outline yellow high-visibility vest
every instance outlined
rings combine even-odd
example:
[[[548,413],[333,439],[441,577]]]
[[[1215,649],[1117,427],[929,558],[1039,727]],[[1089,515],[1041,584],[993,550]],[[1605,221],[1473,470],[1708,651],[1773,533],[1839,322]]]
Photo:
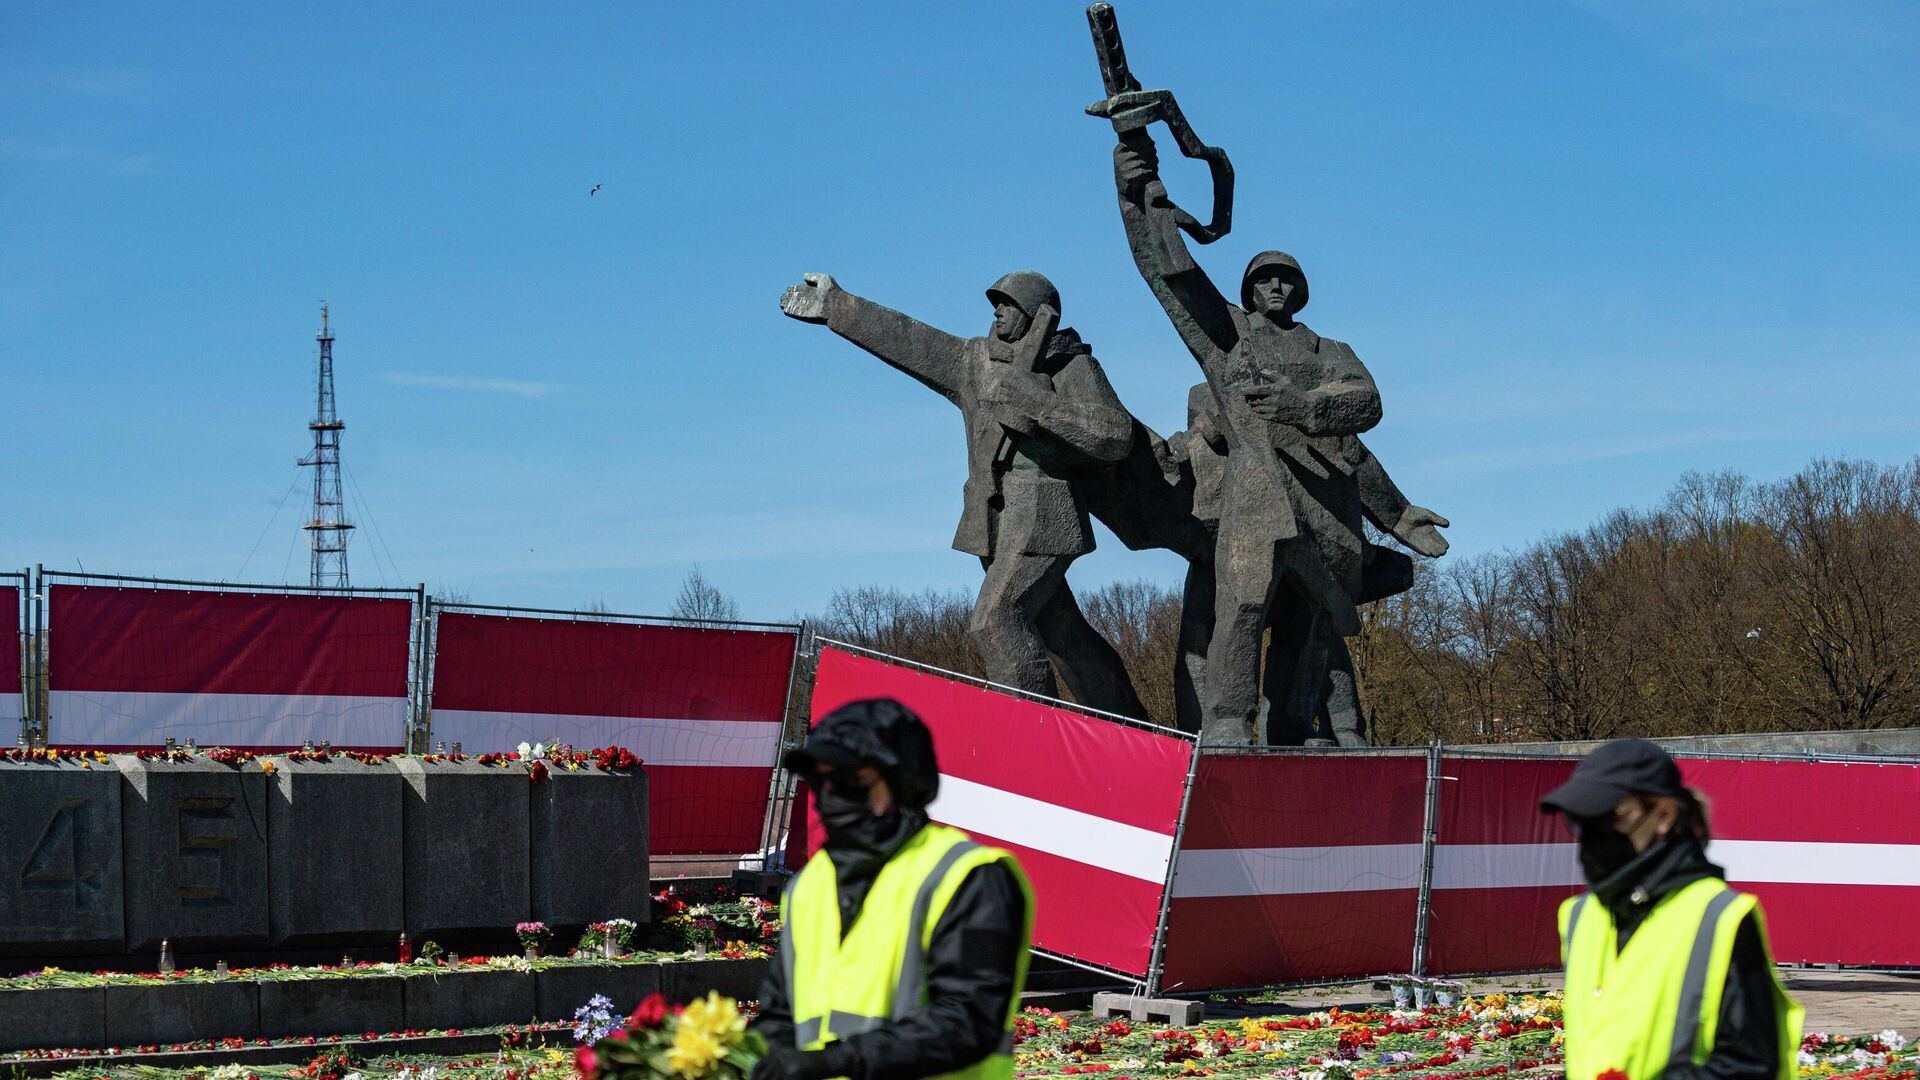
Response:
[[[1622,1071],[1632,1080],[1655,1080],[1673,1065],[1704,1063],[1713,1048],[1736,930],[1751,913],[1765,949],[1779,1030],[1779,1080],[1795,1080],[1804,1010],[1787,995],[1773,967],[1762,914],[1755,897],[1734,891],[1716,877],[1691,883],[1659,900],[1622,949],[1617,949],[1616,925],[1606,906],[1587,893],[1567,899],[1560,908],[1559,923],[1566,974],[1564,1007],[1567,1080],[1593,1080],[1612,1069]]]
[[[923,1008],[929,1000],[925,977],[933,930],[968,872],[996,862],[1009,870],[1024,894],[1024,915],[1004,1038],[988,1057],[936,1080],[1010,1080],[1013,1071],[1012,1042],[1032,937],[1034,901],[1031,887],[1012,853],[978,844],[958,829],[930,823],[893,854],[880,870],[851,928],[842,938],[835,867],[824,851],[816,852],[792,882],[781,901],[784,939],[779,952],[791,1001],[796,1046],[815,1050],[834,1040],[867,1032]]]

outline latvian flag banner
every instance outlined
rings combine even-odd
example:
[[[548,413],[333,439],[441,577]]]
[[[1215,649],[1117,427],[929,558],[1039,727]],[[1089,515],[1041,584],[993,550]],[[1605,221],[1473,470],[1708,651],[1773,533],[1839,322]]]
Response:
[[[411,602],[406,599],[54,585],[49,596],[49,737],[58,745],[128,750],[192,737],[201,745],[259,749],[295,749],[307,740],[329,740],[334,747],[398,752],[405,742]]]
[[[922,717],[932,731],[941,775],[939,796],[928,809],[932,819],[966,831],[981,842],[1013,850],[1036,891],[1035,947],[1106,969],[1137,976],[1147,973],[1184,790],[1194,747],[1189,739],[1120,724],[825,647],[821,648],[812,702],[814,722],[854,699],[893,697]]]
[[[15,621],[13,641],[0,658],[0,716],[23,719],[25,715],[22,676],[22,666],[24,642],[19,621],[21,610],[21,589],[10,585],[0,585],[0,609]]]
[[[657,856],[712,854],[741,857],[760,845],[797,642],[793,631],[769,631],[441,612],[437,617],[430,734],[435,743],[459,741],[467,754],[512,751],[520,744],[563,741],[579,749],[623,745],[643,759],[649,784],[650,849]]]

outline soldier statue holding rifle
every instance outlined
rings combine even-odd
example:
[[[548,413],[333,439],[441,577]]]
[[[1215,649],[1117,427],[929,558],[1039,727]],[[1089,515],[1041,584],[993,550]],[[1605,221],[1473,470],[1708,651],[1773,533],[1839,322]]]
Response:
[[[1390,502],[1402,507],[1384,530],[1423,555],[1443,554],[1445,518],[1400,499],[1367,498],[1363,488],[1385,477],[1357,437],[1379,422],[1382,402],[1372,377],[1347,344],[1320,336],[1295,318],[1308,300],[1307,278],[1296,259],[1278,250],[1258,253],[1243,272],[1236,303],[1223,296],[1189,251],[1181,232],[1205,245],[1228,233],[1234,174],[1223,150],[1201,144],[1167,90],[1142,90],[1129,72],[1111,7],[1096,3],[1088,11],[1108,96],[1087,111],[1110,120],[1120,138],[1113,158],[1122,219],[1136,266],[1206,376],[1220,442],[1226,449],[1214,559],[1214,615],[1200,708],[1202,731],[1211,744],[1253,742],[1259,705],[1262,639],[1271,626],[1274,647],[1295,652],[1294,662],[1278,665],[1291,685],[1266,687],[1266,695],[1289,714],[1282,726],[1297,730],[1324,708],[1328,675],[1345,665],[1344,637],[1357,633],[1368,553],[1362,519]],[[1214,179],[1214,220],[1203,224],[1172,202],[1158,176],[1158,154],[1146,127],[1157,120],[1167,124],[1185,155],[1207,161]]]

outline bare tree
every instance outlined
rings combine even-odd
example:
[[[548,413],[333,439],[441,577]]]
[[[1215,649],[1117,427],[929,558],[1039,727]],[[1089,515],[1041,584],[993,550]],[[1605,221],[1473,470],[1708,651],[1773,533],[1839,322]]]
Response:
[[[671,616],[678,619],[710,621],[734,621],[739,619],[740,612],[738,604],[709,581],[695,564],[683,578],[680,590],[672,605]]]
[[[1783,617],[1764,640],[1776,644],[1793,662],[1789,689],[1794,707],[1809,726],[1873,728],[1893,722],[1910,723],[1920,702],[1920,544],[1920,458],[1901,467],[1885,468],[1870,463],[1821,460],[1771,490],[1765,514],[1781,545],[1776,585]]]
[[[1087,621],[1116,649],[1148,714],[1147,719],[1167,727],[1175,726],[1174,668],[1178,650],[1181,614],[1181,594],[1146,581],[1114,582],[1079,598]]]

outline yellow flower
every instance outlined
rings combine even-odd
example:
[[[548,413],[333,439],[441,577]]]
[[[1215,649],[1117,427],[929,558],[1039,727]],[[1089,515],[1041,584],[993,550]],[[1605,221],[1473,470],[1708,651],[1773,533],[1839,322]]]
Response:
[[[682,1076],[699,1077],[710,1071],[744,1032],[747,1020],[739,1013],[735,1001],[712,991],[705,998],[689,1003],[675,1024],[673,1045],[668,1052],[668,1065]]]
[[[259,764],[262,771],[269,775],[273,775],[276,771],[276,765],[271,761],[260,758]]]
[[[711,1035],[683,1023],[676,1028],[674,1041],[667,1054],[668,1064],[677,1074],[688,1077],[699,1077],[705,1075],[723,1055],[723,1048]]]

